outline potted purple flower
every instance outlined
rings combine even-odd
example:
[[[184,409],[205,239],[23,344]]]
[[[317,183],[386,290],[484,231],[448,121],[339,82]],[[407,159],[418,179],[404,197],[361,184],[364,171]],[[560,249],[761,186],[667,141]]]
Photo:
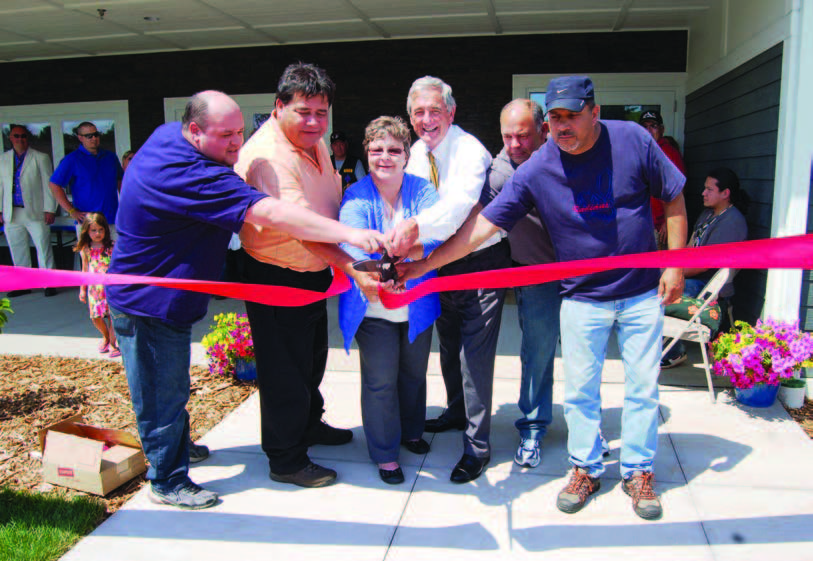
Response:
[[[215,323],[210,332],[206,334],[201,342],[205,349],[210,372],[228,376],[234,376],[242,380],[252,380],[256,378],[256,367],[253,342],[249,323],[246,314],[228,313],[214,316]]]
[[[757,407],[769,407],[774,401],[782,381],[800,377],[798,372],[801,367],[813,366],[813,335],[800,330],[797,322],[786,322],[769,319],[764,321],[758,320],[755,326],[738,320],[730,332],[720,334],[712,344],[712,350],[714,358],[714,374],[721,376],[728,376],[735,389],[737,400],[746,405]]]

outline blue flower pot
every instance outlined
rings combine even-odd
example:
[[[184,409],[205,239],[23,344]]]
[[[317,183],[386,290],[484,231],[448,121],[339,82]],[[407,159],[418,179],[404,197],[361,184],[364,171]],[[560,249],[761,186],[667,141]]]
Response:
[[[256,379],[257,375],[256,366],[256,362],[253,361],[237,360],[235,367],[235,377],[240,380],[245,381],[251,381]]]
[[[779,384],[756,384],[751,388],[745,389],[735,388],[735,394],[737,401],[747,406],[761,408],[766,408],[771,406],[775,402],[779,389]]]

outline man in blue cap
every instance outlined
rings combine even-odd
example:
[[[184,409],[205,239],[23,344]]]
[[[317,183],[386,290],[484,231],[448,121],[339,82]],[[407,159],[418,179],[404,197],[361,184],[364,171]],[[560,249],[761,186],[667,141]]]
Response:
[[[649,196],[664,200],[670,250],[685,246],[687,222],[682,191],[686,179],[645,131],[633,122],[600,121],[591,79],[585,76],[570,76],[553,79],[547,88],[546,101],[551,139],[522,164],[491,203],[486,206],[476,220],[469,222],[425,261],[398,267],[405,278],[412,278],[462,255],[499,229],[508,230],[535,207],[550,234],[558,262],[655,251]],[[621,469],[624,491],[631,496],[634,512],[646,520],[660,517],[663,509],[654,488],[653,467],[657,444],[658,415],[658,379],[664,304],[672,302],[682,293],[683,270],[671,267],[662,273],[656,269],[619,269],[562,280],[561,342],[565,375],[564,411],[568,429],[568,449],[573,470],[568,485],[558,494],[557,508],[575,514],[600,487],[599,477],[605,470],[602,456],[600,383],[607,342],[615,330],[625,370],[625,395],[622,422]]]

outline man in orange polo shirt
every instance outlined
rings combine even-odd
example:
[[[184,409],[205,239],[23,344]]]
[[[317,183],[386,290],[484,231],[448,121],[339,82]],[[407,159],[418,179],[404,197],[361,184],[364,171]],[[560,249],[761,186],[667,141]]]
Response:
[[[336,471],[314,464],[308,457],[308,447],[315,444],[338,445],[349,443],[352,438],[351,430],[333,428],[321,420],[324,403],[319,387],[325,371],[328,351],[327,307],[325,300],[304,306],[277,307],[245,302],[254,340],[260,394],[262,446],[269,460],[271,480],[307,487],[319,487],[334,483]],[[235,170],[247,183],[274,197],[301,205],[326,217],[337,219],[341,198],[341,181],[332,164],[323,136],[327,130],[329,108],[333,101],[335,86],[324,70],[309,64],[297,63],[287,67],[279,81],[275,109],[270,117],[242,148]],[[241,231],[242,246],[247,253],[246,276],[251,283],[292,287],[323,292],[333,281],[329,263],[334,263],[358,279],[351,266],[352,259],[336,245],[310,244],[273,229],[248,226]]]

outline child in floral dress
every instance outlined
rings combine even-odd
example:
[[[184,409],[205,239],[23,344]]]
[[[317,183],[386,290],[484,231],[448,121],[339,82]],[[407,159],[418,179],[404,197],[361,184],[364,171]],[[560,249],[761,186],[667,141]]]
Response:
[[[83,222],[78,241],[73,251],[80,253],[83,272],[100,273],[107,273],[113,248],[113,244],[108,223],[102,213],[87,213]],[[116,345],[115,333],[113,329],[103,285],[81,286],[79,298],[82,302],[88,302],[91,320],[103,337],[99,345],[99,352],[113,358],[121,356],[121,352]]]

